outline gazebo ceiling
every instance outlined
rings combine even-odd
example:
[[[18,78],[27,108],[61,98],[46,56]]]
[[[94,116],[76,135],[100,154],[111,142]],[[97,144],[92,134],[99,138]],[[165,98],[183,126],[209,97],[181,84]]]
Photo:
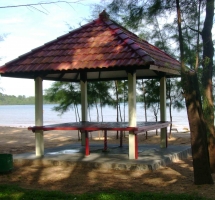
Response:
[[[2,76],[9,77],[28,78],[33,79],[38,76],[42,77],[45,80],[68,81],[80,81],[80,74],[85,71],[88,80],[106,80],[127,79],[127,71],[136,71],[137,78],[154,78],[162,76],[172,77],[180,75],[180,63],[172,57],[146,41],[139,38],[134,34],[119,25],[110,19],[107,13],[104,10],[99,16],[99,18],[87,24],[37,48],[7,63],[0,68],[0,73]]]

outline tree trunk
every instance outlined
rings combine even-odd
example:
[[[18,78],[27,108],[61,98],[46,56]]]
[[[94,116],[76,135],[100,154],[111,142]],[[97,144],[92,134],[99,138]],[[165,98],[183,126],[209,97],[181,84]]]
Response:
[[[121,122],[123,121],[122,116],[121,107],[119,102],[119,111]]]
[[[124,123],[125,121],[125,112],[126,102],[125,104],[126,100],[125,97],[126,99],[125,94],[125,80],[124,82],[124,88],[122,89],[124,89],[123,93],[124,99],[123,97],[124,101]],[[125,139],[126,136],[125,131],[123,131],[123,135]]]
[[[74,105],[75,112],[76,122],[79,121],[80,123],[80,117],[79,116],[77,104]],[[78,141],[82,140],[81,139],[80,135],[80,131],[78,129]]]
[[[116,98],[116,102],[117,114],[117,122],[119,122],[119,103],[118,90],[118,86],[117,81],[114,81],[115,85]],[[117,130],[116,139],[120,138],[119,137],[119,133]]]
[[[213,180],[210,171],[210,167],[208,150],[207,139],[205,122],[204,122],[202,109],[201,104],[201,98],[198,85],[198,79],[196,73],[190,74],[192,73],[188,73],[183,77],[186,78],[186,82],[187,88],[185,96],[187,111],[190,128],[191,136],[191,140],[192,156],[193,160],[194,176],[194,183],[198,185],[201,184],[213,184]]]
[[[144,106],[145,121],[147,122],[147,112],[146,99],[146,92],[144,86],[144,82],[142,78],[143,95],[144,105]],[[146,130],[146,140],[148,137],[148,133]]]
[[[172,104],[171,89],[171,82],[169,79],[169,92],[168,90],[169,94],[169,99],[170,101],[169,108],[170,120],[171,124],[170,125],[169,138],[171,138],[172,134]]]
[[[91,116],[90,107],[88,105],[89,117],[89,121],[91,121]]]
[[[103,121],[103,108],[102,110],[103,105],[100,99],[100,106],[101,118],[102,123]]]
[[[80,121],[80,114],[79,113],[77,104],[76,103],[76,108],[78,119],[79,123]]]
[[[97,114],[97,122],[99,122],[99,113],[98,106],[97,102],[95,102]]]
[[[75,114],[76,122],[78,121],[77,117],[76,106],[74,105]]]
[[[215,141],[214,120],[214,115],[213,94],[212,85],[213,65],[213,61],[214,51],[212,37],[212,33],[211,31],[213,26],[214,8],[214,0],[207,0],[206,5],[206,15],[202,32],[203,48],[203,64],[202,62],[203,68],[202,78],[203,94],[203,109],[204,117],[207,122],[207,131],[209,148],[207,149],[209,150],[210,164],[211,172],[215,173]]]
[[[184,54],[183,39],[181,25],[181,18],[180,5],[179,0],[176,0],[177,16],[178,27],[179,37],[180,48],[181,64],[182,86],[183,87],[186,104],[189,123],[190,127],[191,137],[191,145],[193,161],[194,175],[194,184],[213,184],[213,180],[210,171],[210,167],[207,142],[206,129],[205,121],[203,120],[203,116],[201,100],[197,75],[196,73],[186,72],[184,60]]]
[[[156,106],[154,107],[153,105],[152,109],[153,107],[153,111],[155,118],[156,123],[157,121],[157,117],[158,119],[157,114],[158,114]],[[158,130],[156,128],[156,137],[158,134]]]
[[[170,139],[172,136],[172,110],[171,106],[172,106],[170,102],[170,109],[169,107],[170,116],[170,120],[171,124],[170,124],[169,137]],[[171,100],[170,101],[171,103]]]
[[[196,60],[195,67],[195,71],[197,71],[199,67],[199,62],[200,46],[200,24],[201,12],[201,8],[202,0],[199,0],[198,11],[198,23],[196,24],[198,24],[197,28],[198,26],[197,31],[198,31],[197,36],[197,40],[196,45],[197,43],[196,52]]]
[[[158,134],[158,130],[156,128],[156,137]],[[156,123],[157,121],[157,115],[155,116],[156,118]]]

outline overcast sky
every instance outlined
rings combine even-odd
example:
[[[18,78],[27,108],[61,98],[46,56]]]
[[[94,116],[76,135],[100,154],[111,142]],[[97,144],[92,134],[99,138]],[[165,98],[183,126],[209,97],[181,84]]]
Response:
[[[85,20],[91,18],[90,5],[93,3],[99,3],[101,0],[83,0],[78,3],[72,3],[69,5],[65,3],[60,3],[48,5],[38,6],[34,8],[30,7],[1,8],[0,9],[0,24],[1,30],[0,35],[5,35],[4,41],[0,41],[0,66],[35,48],[60,36],[69,32],[69,28],[68,23],[72,28],[76,28],[88,22]],[[34,80],[11,78],[0,77],[0,88],[2,88],[4,94],[13,95],[19,95],[34,96]],[[27,4],[31,3],[44,2],[39,0],[0,0],[0,7],[6,6]],[[52,82],[49,81],[44,81],[44,89],[48,88]],[[78,0],[66,0],[69,2],[73,2]],[[48,2],[58,1],[56,0],[49,0]]]

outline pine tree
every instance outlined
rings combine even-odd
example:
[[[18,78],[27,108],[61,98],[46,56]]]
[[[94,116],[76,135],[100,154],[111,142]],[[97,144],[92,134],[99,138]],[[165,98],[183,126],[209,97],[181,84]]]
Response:
[[[126,0],[113,0],[109,7],[114,12],[124,17],[121,19],[128,25],[132,25],[132,28],[137,28],[143,23],[153,16],[159,18],[161,22],[167,16],[175,16],[171,26],[172,32],[169,32],[169,38],[171,39],[164,42],[169,42],[170,47],[175,47],[174,54],[179,49],[178,54],[174,56],[180,58],[182,70],[181,69],[182,79],[182,86],[186,102],[187,109],[192,139],[191,144],[193,157],[194,175],[194,180],[195,184],[213,183],[210,173],[208,152],[207,145],[207,131],[213,131],[214,127],[212,123],[213,117],[213,113],[211,112],[204,112],[204,115],[210,114],[207,116],[211,119],[208,124],[204,121],[203,115],[203,109],[206,111],[206,107],[209,108],[213,101],[211,101],[212,93],[211,87],[212,81],[211,76],[213,60],[212,56],[214,51],[211,44],[212,39],[211,34],[214,6],[214,0],[197,1],[193,0],[170,0],[166,1],[156,0],[149,1],[145,0],[140,1],[132,0],[124,1]],[[197,75],[198,71],[195,67],[196,52],[201,52],[199,42],[196,42],[198,38],[199,33],[195,34],[190,32],[199,28],[201,23],[199,19],[201,13],[199,7],[199,3],[203,11],[206,15],[204,25],[202,26],[203,34],[202,34],[205,38],[205,42],[203,38],[203,63],[207,63],[203,67],[203,76],[206,80],[203,84],[203,95],[207,89],[208,94],[203,96],[204,101],[207,106],[202,107],[199,80]],[[211,139],[209,144],[213,153],[214,151],[214,137],[213,132],[210,132]],[[145,27],[145,29],[156,29],[157,27]],[[210,156],[211,162],[215,160],[215,156]],[[211,169],[213,172],[215,167],[211,164]],[[193,74],[189,69],[194,69]],[[172,42],[177,41],[177,44]],[[209,52],[213,52],[210,55]]]

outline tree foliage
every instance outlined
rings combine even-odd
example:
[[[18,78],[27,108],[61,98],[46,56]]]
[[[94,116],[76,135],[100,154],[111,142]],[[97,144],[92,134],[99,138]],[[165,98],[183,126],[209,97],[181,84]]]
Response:
[[[213,48],[211,44],[212,38],[211,33],[214,10],[214,0],[164,0],[154,0],[150,1],[144,0],[112,0],[109,6],[110,10],[121,17],[121,21],[139,32],[147,30],[155,30],[152,38],[154,43],[160,45],[165,51],[169,51],[169,49],[165,49],[165,46],[171,46],[172,52],[176,58],[180,58],[181,63],[182,81],[182,86],[186,102],[191,133],[192,138],[191,143],[194,162],[194,180],[196,184],[212,183],[213,182],[208,172],[208,156],[207,145],[206,130],[210,130],[210,134],[213,139],[214,129],[214,125],[212,122],[214,118],[212,102],[212,92],[211,88],[212,82],[212,73],[213,56]],[[200,94],[199,80],[197,75],[197,71],[200,67],[200,63],[203,63],[202,68],[203,66],[203,95]],[[204,112],[205,116],[205,119],[209,119],[208,124],[204,123],[201,100],[207,103],[203,107],[204,111],[206,110],[209,112]],[[215,156],[210,156],[212,165],[211,166],[211,170],[215,171],[215,161]],[[194,73],[189,73],[188,68],[196,70]],[[211,145],[215,147],[215,140],[212,140]],[[199,40],[199,34],[202,34],[202,41]],[[205,174],[203,180],[201,173]],[[154,23],[146,23],[151,20]],[[168,37],[166,37],[164,33],[168,33]],[[213,147],[211,151],[215,152]],[[204,23],[200,20],[204,19]],[[159,18],[159,23],[156,22]],[[204,38],[204,32],[205,34],[205,41]],[[200,56],[202,59],[199,61]],[[144,26],[144,29],[140,29]]]
[[[80,87],[79,83],[58,82],[54,82],[50,88],[45,91],[45,99],[51,102],[56,102],[60,105],[55,106],[54,109],[54,110],[59,112],[62,114],[70,109],[72,109],[76,108],[79,103],[80,105],[81,98],[80,91]]]
[[[51,102],[56,102],[59,104],[58,105],[54,107],[54,110],[61,113],[62,114],[70,109],[74,109],[78,116],[78,112],[77,105],[81,105],[81,98],[80,83],[57,82],[54,82],[50,88],[45,91],[45,99]],[[103,121],[103,116],[102,107],[107,105],[112,106],[114,106],[114,102],[113,97],[110,92],[112,84],[113,83],[106,81],[108,82],[88,82],[87,85],[88,105],[89,115],[90,113],[90,109],[95,106],[97,110],[97,121]]]
[[[97,81],[99,82],[89,82],[87,85],[88,99],[88,103],[89,107],[91,107],[95,106],[97,111],[97,121],[103,121],[103,113],[102,108],[107,105],[111,106],[113,105],[113,101],[112,97],[110,93],[111,82]],[[100,109],[100,113],[99,111]]]

